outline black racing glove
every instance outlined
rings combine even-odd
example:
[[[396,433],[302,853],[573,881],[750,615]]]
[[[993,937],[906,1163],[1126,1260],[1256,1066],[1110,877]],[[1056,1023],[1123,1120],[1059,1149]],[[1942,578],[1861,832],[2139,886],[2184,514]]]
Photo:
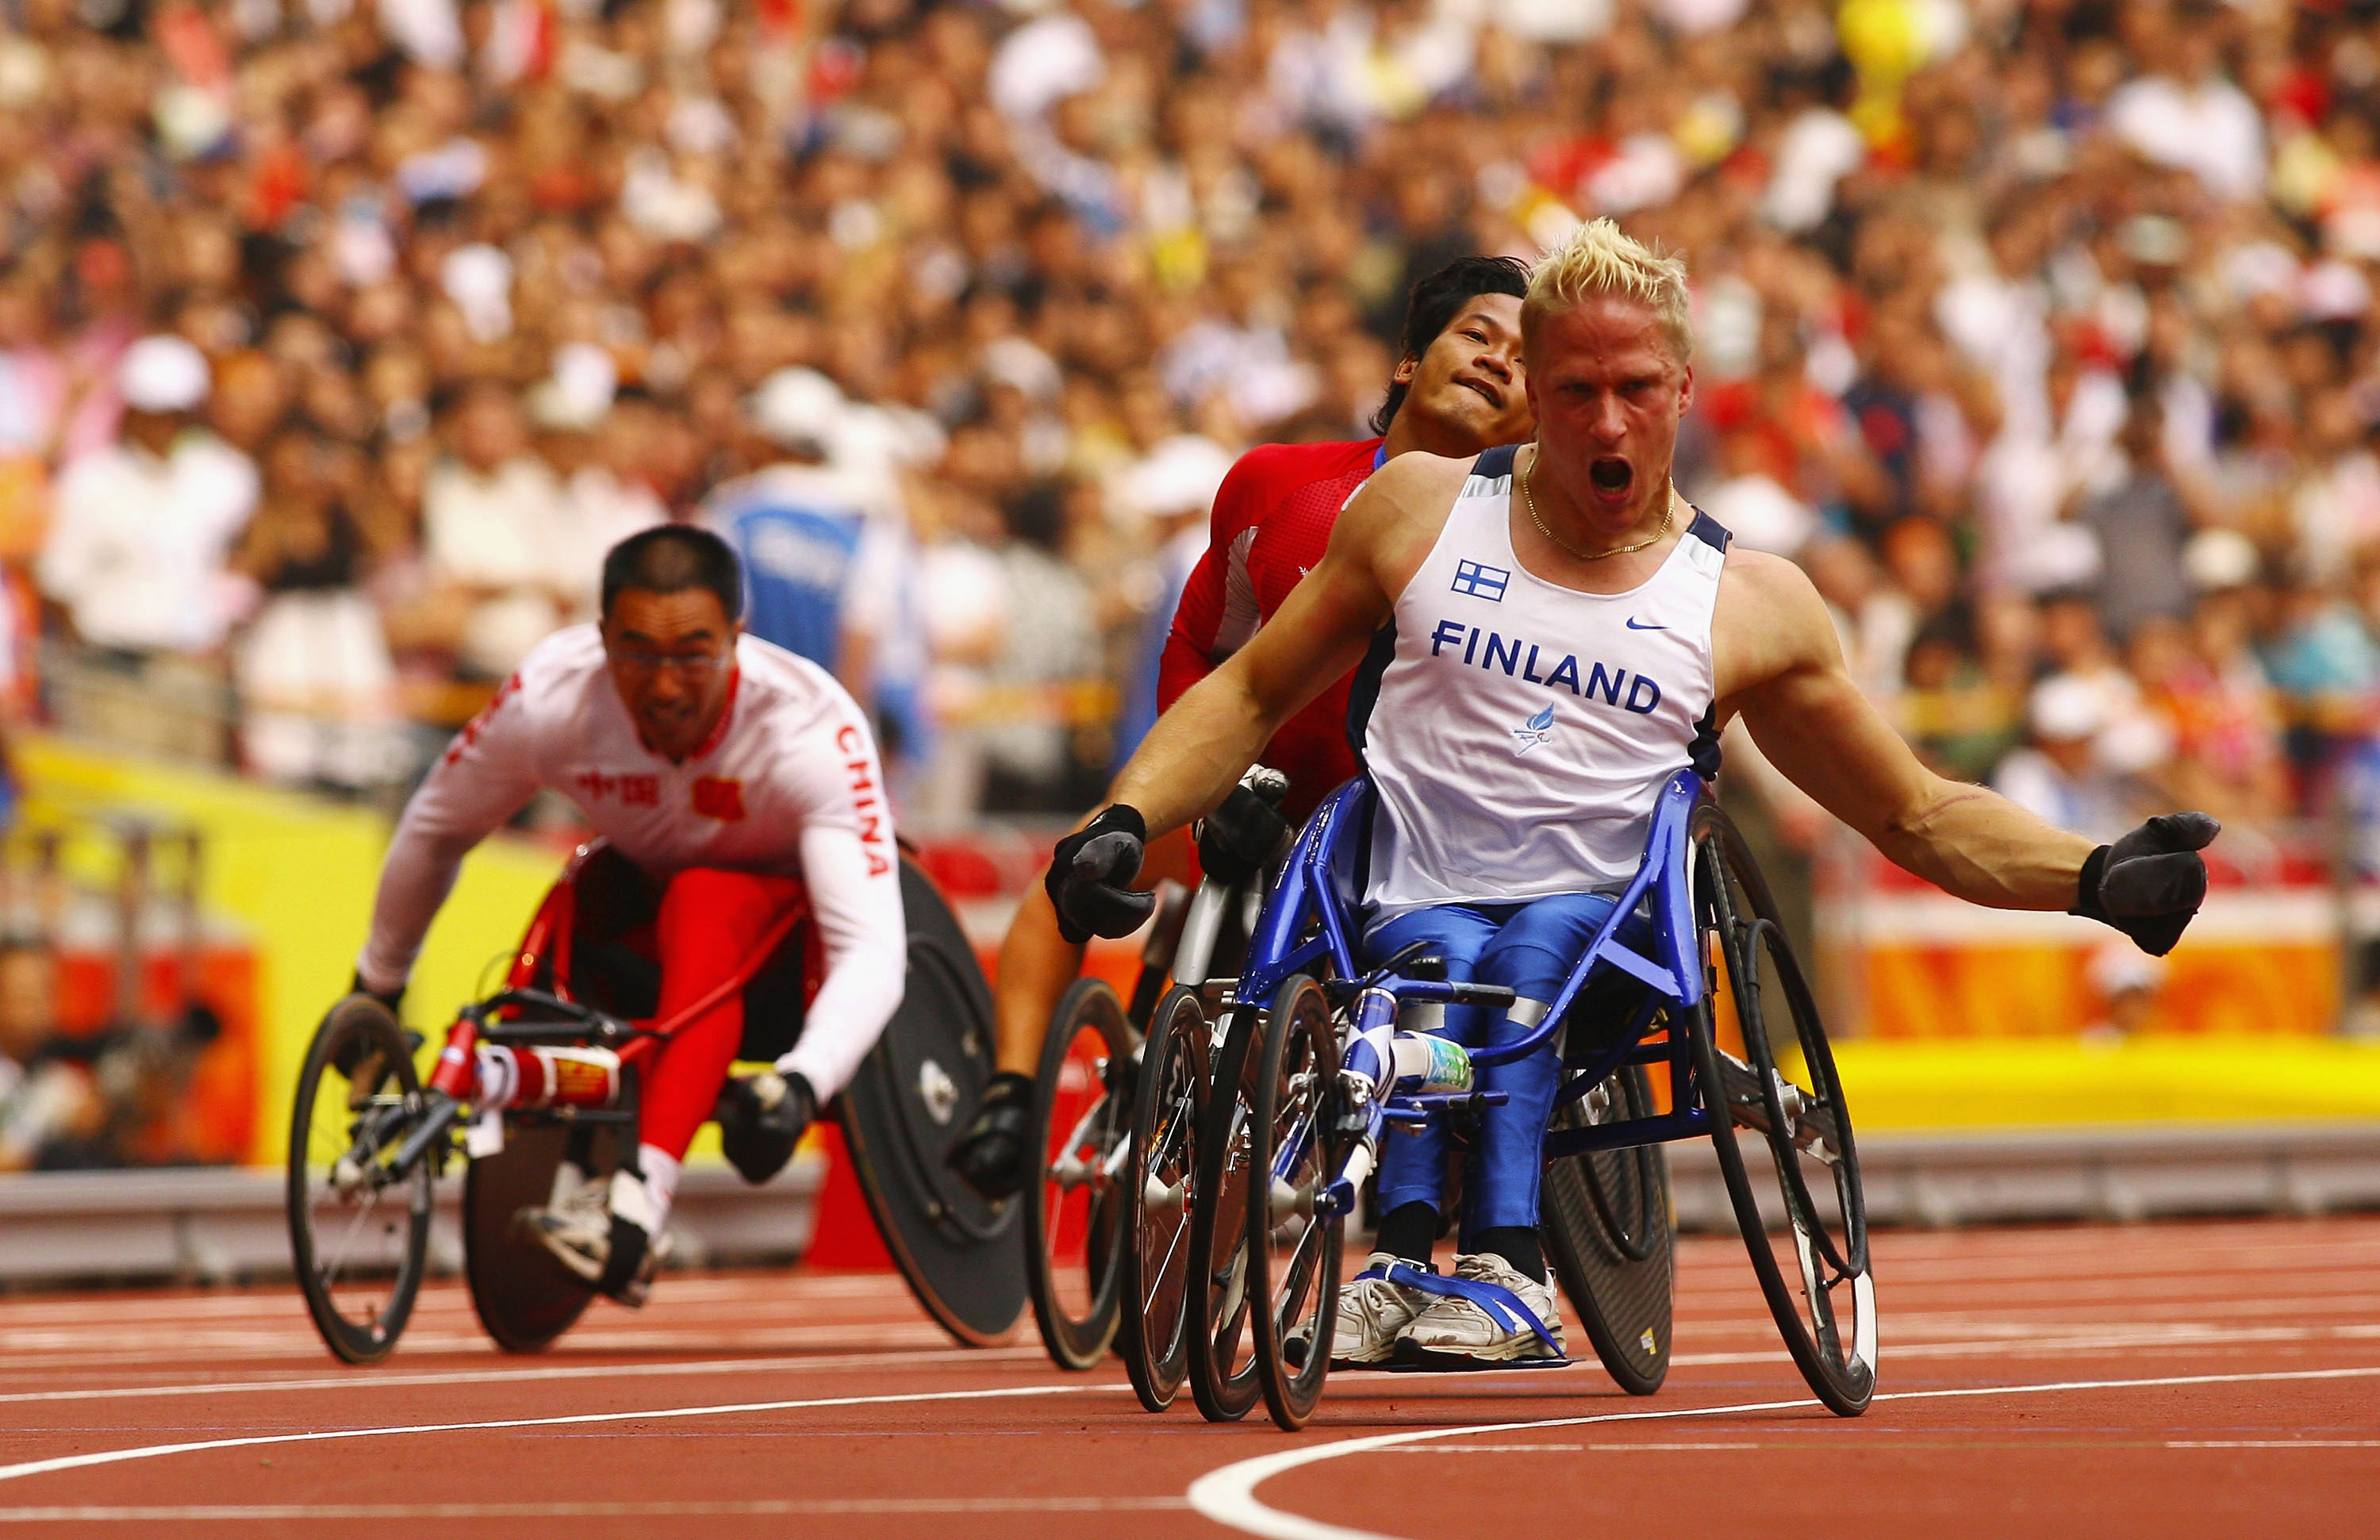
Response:
[[[401,985],[393,990],[373,990],[365,984],[358,970],[351,973],[349,994],[366,994],[384,1004],[392,1015],[402,1019],[401,1006],[406,991],[405,986]]]
[[[1154,893],[1131,891],[1130,884],[1141,868],[1148,834],[1145,819],[1137,809],[1117,803],[1102,810],[1085,828],[1059,841],[1044,883],[1057,913],[1062,937],[1077,945],[1095,935],[1114,938],[1129,935],[1147,920],[1156,903]]]
[[[813,1087],[803,1074],[770,1072],[747,1078],[731,1078],[722,1088],[713,1113],[721,1126],[722,1152],[747,1182],[757,1185],[768,1182],[787,1165],[803,1134],[816,1117],[818,1100]]]
[[[353,1032],[339,1042],[331,1055],[332,1066],[353,1082],[359,1074],[372,1085],[377,1085],[387,1066],[383,1062],[367,1070],[364,1062],[375,1041],[373,1035]],[[393,1019],[402,1022],[401,1006],[405,991],[403,985],[391,991],[372,990],[366,986],[358,972],[352,973],[348,995],[366,995],[385,1006]],[[419,1034],[403,1030],[399,1030],[408,1048],[419,1048],[421,1038]]]
[[[1025,1183],[1036,1085],[1032,1077],[1006,1071],[992,1077],[977,1111],[946,1155],[946,1163],[966,1184],[988,1202],[999,1202],[1017,1194]]]
[[[1278,792],[1270,801],[1245,782],[1232,789],[1220,805],[1199,823],[1196,841],[1204,874],[1227,886],[1240,886],[1262,872],[1289,833],[1289,820],[1277,809]]]
[[[2214,840],[2222,827],[2213,816],[2194,811],[2156,816],[2109,845],[2099,846],[2087,859],[2079,879],[2077,901],[2070,913],[2098,920],[2123,932],[2148,954],[2163,957],[2176,945],[2204,898],[2207,883],[2205,864],[2199,853]]]

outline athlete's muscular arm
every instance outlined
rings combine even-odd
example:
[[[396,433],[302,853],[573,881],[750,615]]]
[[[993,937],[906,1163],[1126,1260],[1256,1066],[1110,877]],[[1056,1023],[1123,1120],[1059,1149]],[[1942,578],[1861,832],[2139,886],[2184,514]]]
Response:
[[[1373,634],[1390,615],[1395,597],[1427,554],[1470,464],[1415,453],[1394,459],[1365,485],[1338,519],[1323,558],[1246,646],[1187,692],[1156,724],[1111,788],[1112,800],[1140,810],[1151,837],[1185,823],[1220,804],[1281,723],[1361,661]]]
[[[376,895],[369,938],[356,968],[363,986],[378,993],[403,988],[431,921],[450,891],[467,854],[529,800],[539,789],[528,707],[516,674],[459,734],[408,802],[393,837]]]
[[[1823,602],[1800,569],[1775,556],[1738,551],[1728,557],[1714,628],[1714,651],[1724,715],[1740,711],[1762,752],[1791,781],[1900,865],[1964,900],[2004,909],[2066,910],[2076,902],[2078,879],[2095,845],[2081,835],[2058,830],[1989,790],[1948,780],[1925,769],[1852,684]]]

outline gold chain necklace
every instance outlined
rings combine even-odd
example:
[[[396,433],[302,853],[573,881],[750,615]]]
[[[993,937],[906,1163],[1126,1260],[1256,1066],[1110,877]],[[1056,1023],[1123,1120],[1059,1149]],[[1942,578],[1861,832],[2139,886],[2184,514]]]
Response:
[[[1530,467],[1519,479],[1525,509],[1535,527],[1547,540],[1578,561],[1593,562],[1642,550],[1658,542],[1669,534],[1673,522],[1676,500],[1673,481],[1669,484],[1662,521],[1657,530],[1645,540],[1596,553],[1583,552],[1554,533],[1542,519],[1535,506],[1532,485],[1538,456],[1533,455]]]

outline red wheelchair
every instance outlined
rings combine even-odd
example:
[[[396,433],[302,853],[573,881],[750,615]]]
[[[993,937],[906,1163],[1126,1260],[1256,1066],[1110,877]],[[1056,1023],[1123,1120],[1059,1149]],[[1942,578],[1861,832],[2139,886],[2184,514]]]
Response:
[[[821,973],[815,926],[796,903],[712,992],[672,1019],[656,1021],[660,969],[637,944],[657,908],[658,888],[600,839],[575,854],[530,922],[499,991],[459,1011],[426,1076],[416,1064],[421,1045],[377,999],[353,994],[334,1007],[318,1028],[299,1073],[288,1146],[286,1206],[296,1274],[313,1322],[333,1354],[351,1364],[377,1363],[395,1348],[425,1276],[435,1182],[459,1161],[464,1271],[477,1317],[501,1348],[521,1353],[545,1348],[578,1319],[594,1291],[516,1230],[517,1212],[550,1201],[563,1159],[601,1179],[635,1147],[639,1073],[677,1028],[734,989],[745,995],[744,1061],[772,1061],[795,1043]],[[949,1172],[942,1160],[959,1109],[975,1105],[994,1071],[990,991],[956,917],[923,873],[905,859],[900,875],[908,936],[905,997],[852,1083],[820,1115],[838,1119],[866,1202],[898,1267],[922,1306],[961,1343],[978,1346],[1003,1338],[1025,1308],[1024,1231],[1015,1205],[988,1206]],[[518,1088],[501,1110],[474,1106],[480,1047],[511,1050]]]

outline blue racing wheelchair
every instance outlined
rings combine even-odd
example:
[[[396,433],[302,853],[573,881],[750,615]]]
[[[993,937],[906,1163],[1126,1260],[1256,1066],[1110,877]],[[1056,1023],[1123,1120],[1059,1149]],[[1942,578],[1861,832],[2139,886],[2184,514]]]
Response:
[[[1330,1366],[1343,1232],[1389,1125],[1473,1115],[1501,1095],[1469,1087],[1470,1070],[1520,1059],[1561,1032],[1564,1068],[1543,1151],[1549,1166],[1541,1206],[1548,1253],[1604,1363],[1632,1392],[1655,1388],[1667,1361],[1669,1208],[1657,1144],[1707,1135],[1768,1305],[1797,1366],[1820,1401],[1841,1416],[1862,1413],[1874,1392],[1876,1315],[1852,1127],[1816,1008],[1744,842],[1694,771],[1678,770],[1661,791],[1639,869],[1536,1027],[1471,1050],[1398,1027],[1401,1008],[1428,1004],[1512,1005],[1509,988],[1448,980],[1441,962],[1411,950],[1372,968],[1358,964],[1354,913],[1373,793],[1361,778],[1338,789],[1307,823],[1257,921],[1245,965],[1221,1006],[1230,1015],[1200,1124],[1186,1252],[1206,1264],[1190,1281],[1191,1378],[1210,1418],[1244,1415],[1259,1390],[1275,1423],[1294,1430],[1311,1417]],[[1403,1267],[1397,1280],[1429,1293],[1460,1293],[1516,1328],[1535,1321],[1508,1291]],[[1635,1302],[1611,1292],[1658,1279],[1660,1339],[1625,1329]]]

